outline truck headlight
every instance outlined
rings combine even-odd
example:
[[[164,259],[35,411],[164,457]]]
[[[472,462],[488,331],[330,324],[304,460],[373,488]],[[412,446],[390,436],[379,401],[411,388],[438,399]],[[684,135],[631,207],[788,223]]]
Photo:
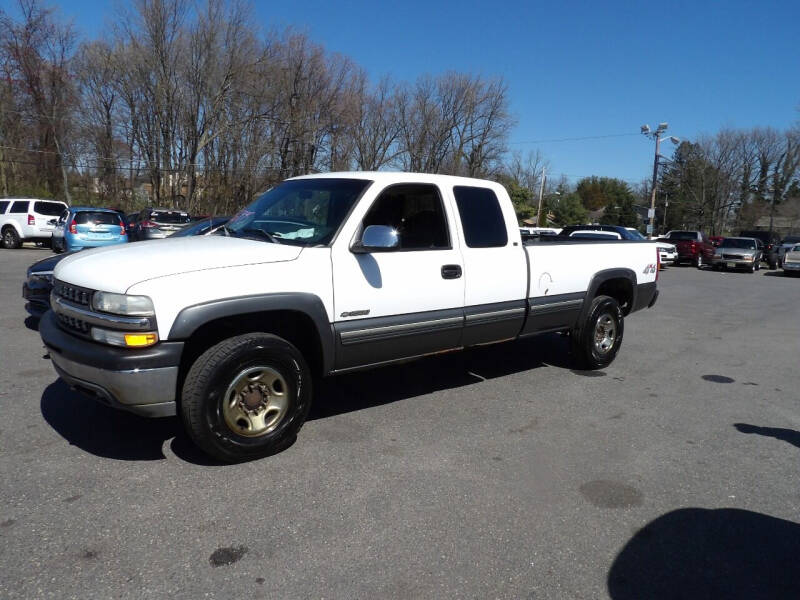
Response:
[[[714,253],[713,258],[718,259],[722,258],[722,255],[718,253]]]
[[[155,314],[153,303],[149,297],[119,294],[104,292],[94,292],[92,300],[93,309],[103,312],[131,316],[154,316]]]
[[[750,255],[747,255],[743,257],[745,261],[750,262],[751,262],[754,260],[754,256]]]

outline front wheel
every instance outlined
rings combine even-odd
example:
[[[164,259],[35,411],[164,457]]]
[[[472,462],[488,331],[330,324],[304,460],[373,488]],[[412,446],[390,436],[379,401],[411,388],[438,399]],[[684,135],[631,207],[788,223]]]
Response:
[[[592,300],[586,321],[571,332],[571,342],[573,355],[580,368],[591,370],[603,368],[612,363],[616,356],[622,343],[624,328],[624,321],[622,311],[619,304],[614,298],[600,295]]]
[[[266,333],[251,333],[227,339],[210,348],[197,359],[188,372],[182,392],[182,413],[184,424],[190,437],[208,455],[225,462],[235,462],[262,457],[279,452],[290,444],[306,419],[311,403],[311,373],[301,353],[290,343],[282,338]]]

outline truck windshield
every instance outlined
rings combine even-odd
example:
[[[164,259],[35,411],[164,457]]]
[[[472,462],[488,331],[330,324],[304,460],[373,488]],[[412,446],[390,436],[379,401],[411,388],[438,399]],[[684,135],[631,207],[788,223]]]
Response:
[[[268,191],[234,216],[218,234],[229,235],[304,246],[326,245],[331,242],[347,214],[358,199],[372,182],[368,180],[356,179],[312,178],[286,181]]]

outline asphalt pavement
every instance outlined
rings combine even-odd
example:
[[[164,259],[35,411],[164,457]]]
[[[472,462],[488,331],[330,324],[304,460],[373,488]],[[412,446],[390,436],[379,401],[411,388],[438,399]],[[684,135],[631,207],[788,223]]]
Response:
[[[800,280],[774,272],[720,273],[680,266],[662,272],[657,306],[626,318],[623,346],[615,362],[602,372],[573,372],[564,336],[550,335],[327,380],[318,386],[312,415],[291,447],[270,458],[232,466],[215,464],[193,448],[176,419],[147,420],[110,410],[76,394],[59,381],[19,297],[26,267],[49,250],[0,251],[0,598],[524,598],[799,598],[800,496]]]

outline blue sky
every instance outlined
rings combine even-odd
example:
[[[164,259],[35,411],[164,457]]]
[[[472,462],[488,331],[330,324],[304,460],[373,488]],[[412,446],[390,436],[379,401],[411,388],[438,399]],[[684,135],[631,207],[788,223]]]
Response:
[[[519,122],[511,137],[511,149],[539,149],[549,158],[553,171],[575,178],[595,174],[638,181],[651,175],[653,143],[638,135],[582,141],[527,143],[532,141],[638,132],[640,124],[669,121],[669,133],[687,140],[723,127],[787,126],[800,119],[800,1],[778,1],[586,2],[441,2],[409,0],[399,3],[369,1],[337,2],[309,0],[302,2],[255,2],[255,16],[265,28],[294,26],[331,51],[349,55],[376,79],[387,73],[400,80],[413,80],[421,74],[457,70],[504,77],[509,85],[512,110]],[[55,5],[89,37],[97,35],[112,12],[107,3],[96,0],[76,0]]]

